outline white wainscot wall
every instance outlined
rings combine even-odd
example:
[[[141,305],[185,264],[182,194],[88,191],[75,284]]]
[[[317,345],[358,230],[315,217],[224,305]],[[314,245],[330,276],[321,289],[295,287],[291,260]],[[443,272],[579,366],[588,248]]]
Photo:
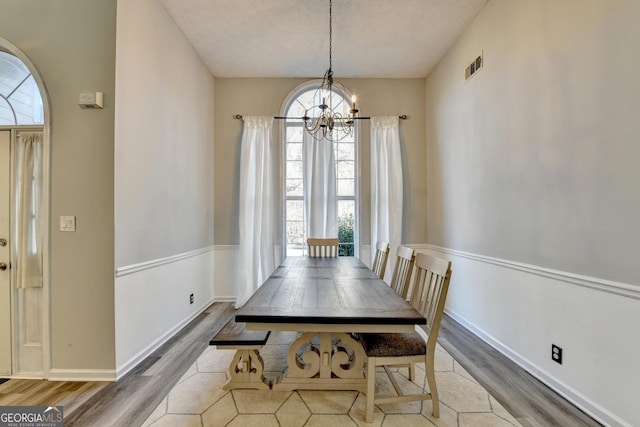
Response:
[[[214,277],[213,247],[161,259],[116,269],[115,292],[116,364],[116,377],[120,378],[206,309],[213,301],[213,283]],[[194,294],[194,303],[190,304],[190,294]]]
[[[214,297],[215,301],[235,302],[237,295],[237,290],[236,286],[239,270],[239,245],[216,245],[214,248]]]
[[[410,245],[417,250],[452,260],[452,280],[446,308],[448,314],[467,328],[606,426],[640,426],[640,413],[637,400],[640,383],[640,342],[637,338],[637,329],[640,324],[640,286],[618,283],[427,245],[420,246]],[[563,364],[559,365],[551,359],[551,343],[563,348]]]
[[[240,259],[240,254],[239,245],[216,245],[214,248],[214,300],[220,302],[235,302],[237,295],[237,282],[240,271],[244,266]],[[281,246],[276,246],[275,251],[277,255],[276,260],[276,265],[279,265],[283,260],[282,255],[283,251]]]

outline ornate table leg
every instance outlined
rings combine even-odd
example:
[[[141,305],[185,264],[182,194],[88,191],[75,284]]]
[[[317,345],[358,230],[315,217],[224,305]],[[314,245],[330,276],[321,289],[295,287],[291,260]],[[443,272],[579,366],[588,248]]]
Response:
[[[346,333],[316,332],[307,332],[298,337],[289,347],[287,358],[288,367],[286,372],[273,386],[273,390],[286,391],[298,389],[343,390],[351,390],[366,391],[366,380],[364,374],[364,364],[365,354],[361,344]],[[319,344],[311,342],[317,335],[319,339]],[[332,338],[335,334],[338,343],[333,343]]]

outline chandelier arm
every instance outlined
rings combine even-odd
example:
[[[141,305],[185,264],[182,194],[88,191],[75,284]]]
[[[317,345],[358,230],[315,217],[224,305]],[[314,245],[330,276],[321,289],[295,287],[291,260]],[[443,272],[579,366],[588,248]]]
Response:
[[[311,119],[310,117],[306,117],[304,116],[300,117],[288,116],[273,116],[273,119],[280,120],[300,120]],[[372,117],[359,116],[357,117],[353,117],[353,120],[370,120],[371,118]],[[405,114],[403,115],[399,115],[398,118],[402,120],[408,120],[409,116]],[[243,119],[243,115],[239,114],[237,114],[233,117],[238,120],[242,120]]]

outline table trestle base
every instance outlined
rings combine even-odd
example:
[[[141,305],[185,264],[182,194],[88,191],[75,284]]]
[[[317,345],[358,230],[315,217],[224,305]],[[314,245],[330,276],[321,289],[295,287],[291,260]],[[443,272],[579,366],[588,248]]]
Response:
[[[287,370],[273,385],[273,390],[286,391],[298,389],[335,390],[351,390],[366,391],[366,380],[364,372],[365,353],[362,345],[349,334],[341,332],[306,332],[299,336],[289,347],[287,358]],[[332,340],[335,335],[336,341]]]

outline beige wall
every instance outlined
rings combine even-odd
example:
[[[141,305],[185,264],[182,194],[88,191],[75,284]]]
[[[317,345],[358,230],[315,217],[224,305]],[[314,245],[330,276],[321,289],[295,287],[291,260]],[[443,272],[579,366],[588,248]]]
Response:
[[[117,69],[116,74],[117,111],[115,121],[115,256],[116,268],[171,256],[213,245],[213,174],[214,78],[164,8],[155,0],[118,1]]]
[[[235,114],[249,115],[254,114],[279,115],[285,98],[299,85],[307,79],[244,79],[220,78],[216,80],[215,103],[215,201],[214,232],[216,245],[237,245],[239,241],[238,228],[238,213],[239,151],[243,121],[234,119]],[[424,122],[424,79],[343,79],[335,78],[357,96],[362,116],[407,114],[409,119],[401,122],[400,129],[403,154],[405,193],[403,242],[408,243],[421,243],[426,241],[426,224],[424,217],[426,206],[425,133]],[[361,207],[361,244],[366,245],[370,244],[370,214],[369,121],[363,121],[361,127]],[[279,137],[277,120],[274,124],[275,137]]]
[[[235,245],[239,243],[238,207],[239,185],[240,146],[243,122],[234,118],[235,114],[250,115],[279,115],[284,99],[290,91],[304,81],[297,79],[244,79],[216,78],[215,98],[214,163],[214,227],[215,245]],[[274,122],[275,138],[278,134],[278,123]]]
[[[640,169],[636,163],[640,156],[639,84],[635,84],[640,63],[640,56],[631,53],[640,38],[640,3],[636,1],[582,1],[576,0],[525,2],[491,0],[427,79],[427,127],[429,174],[428,243],[636,285],[640,284],[638,241],[640,237]],[[484,50],[484,68],[465,84],[463,74],[466,64]]]
[[[113,236],[113,140],[114,106],[115,30],[116,0],[26,0],[22,1],[0,0],[0,36],[20,48],[34,63],[42,76],[51,100],[52,117],[51,164],[51,334],[52,368],[63,371],[69,369],[112,369],[114,365]],[[77,104],[79,94],[86,91],[104,91],[105,101],[104,110],[81,110]],[[78,231],[62,233],[58,231],[59,215],[76,215]]]
[[[214,78],[161,4],[155,0],[119,0],[117,16],[115,152],[115,255],[117,276],[115,281],[116,365],[118,377],[124,374],[210,304],[213,298],[213,172]]]
[[[453,260],[453,274],[447,301],[448,313],[523,367],[607,425],[640,425],[636,395],[640,368],[636,361],[640,346],[634,339],[640,318],[640,272],[638,268],[640,231],[639,107],[640,86],[636,83],[640,57],[633,53],[640,37],[640,2],[633,0],[540,0],[532,1],[490,0],[426,80],[428,239],[431,249]],[[482,50],[485,66],[465,84],[464,69]],[[561,366],[550,360],[551,343],[562,346],[565,360]]]

